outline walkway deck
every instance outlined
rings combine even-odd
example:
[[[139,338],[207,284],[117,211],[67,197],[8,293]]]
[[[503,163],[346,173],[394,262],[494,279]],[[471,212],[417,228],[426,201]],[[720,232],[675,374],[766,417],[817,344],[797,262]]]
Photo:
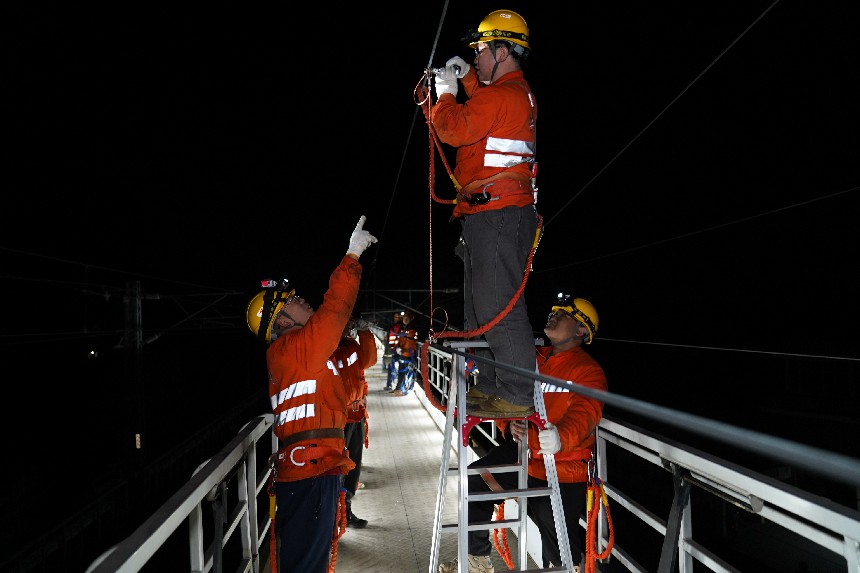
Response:
[[[361,478],[366,487],[358,491],[353,501],[353,513],[370,522],[365,529],[348,529],[339,541],[336,568],[337,573],[428,573],[443,439],[439,426],[444,420],[440,412],[428,412],[422,403],[423,393],[419,388],[404,397],[394,397],[384,390],[385,376],[379,364],[365,371],[369,387],[368,399],[369,429],[368,446],[365,450]],[[457,508],[456,478],[449,478],[446,494],[444,523],[456,522]],[[457,557],[456,535],[446,531],[441,538],[440,563]],[[493,556],[496,572],[510,570],[495,550]],[[517,554],[517,537],[508,533],[508,544],[513,555]],[[452,449],[450,465],[456,467],[456,454]],[[538,567],[531,561],[528,568]]]

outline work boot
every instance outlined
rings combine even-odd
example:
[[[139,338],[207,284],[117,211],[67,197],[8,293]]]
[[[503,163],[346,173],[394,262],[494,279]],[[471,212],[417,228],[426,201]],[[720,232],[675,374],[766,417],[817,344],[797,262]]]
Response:
[[[467,407],[475,405],[485,400],[491,396],[486,394],[478,389],[477,386],[472,386],[467,392],[465,396],[465,403]]]
[[[470,554],[467,561],[468,567],[467,569],[468,573],[494,573],[494,568],[489,556],[474,556]],[[457,559],[449,562],[444,563],[439,566],[439,573],[458,573],[459,569]]]
[[[525,418],[533,414],[535,410],[533,405],[525,406],[516,405],[495,395],[494,395],[481,402],[478,403],[473,406],[467,405],[467,415],[485,418]]]
[[[368,525],[368,521],[364,519],[357,517],[350,508],[348,511],[348,516],[347,525],[352,528],[359,529],[363,529]]]

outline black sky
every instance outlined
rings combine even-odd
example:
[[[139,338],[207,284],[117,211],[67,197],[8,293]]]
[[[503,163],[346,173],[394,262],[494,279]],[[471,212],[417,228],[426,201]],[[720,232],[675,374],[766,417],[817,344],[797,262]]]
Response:
[[[533,49],[525,72],[538,101],[538,209],[546,225],[525,296],[538,335],[553,295],[561,289],[592,300],[601,314],[601,336],[618,347],[637,342],[858,358],[857,200],[860,183],[860,92],[858,88],[860,11],[856,2],[507,3],[463,1],[444,5],[284,5],[273,9],[228,2],[192,7],[179,4],[89,5],[19,3],[7,8],[4,70],[7,171],[2,218],[8,313],[3,339],[7,364],[25,347],[55,347],[58,332],[122,328],[122,307],[105,309],[109,284],[115,302],[126,281],[139,277],[148,293],[233,292],[218,310],[239,329],[244,306],[261,278],[287,275],[313,303],[319,303],[329,274],[345,251],[353,226],[361,213],[381,241],[364,256],[366,289],[429,289],[431,273],[434,290],[461,286],[460,266],[452,251],[458,234],[446,205],[429,206],[429,132],[412,94],[428,61],[438,67],[454,54],[471,59],[460,38],[494,8],[518,9],[530,25]],[[454,193],[436,154],[436,194],[449,199]],[[435,294],[434,304],[459,317],[461,300]],[[616,388],[631,391],[637,386],[615,365]],[[68,320],[48,319],[59,304]],[[427,295],[413,301],[429,312]]]

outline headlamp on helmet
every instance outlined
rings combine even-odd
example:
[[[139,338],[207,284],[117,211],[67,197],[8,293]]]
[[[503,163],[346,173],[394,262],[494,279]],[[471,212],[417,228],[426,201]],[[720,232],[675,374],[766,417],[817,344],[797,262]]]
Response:
[[[464,40],[471,48],[475,48],[479,42],[503,41],[511,44],[511,50],[522,56],[530,48],[529,41],[529,31],[525,20],[518,13],[508,10],[497,10],[487,15],[481,22],[477,30],[470,31]]]
[[[597,331],[599,322],[599,318],[595,308],[590,302],[585,299],[579,298],[572,298],[571,295],[560,292],[557,296],[558,305],[552,306],[550,316],[558,312],[564,312],[585,326],[588,332],[588,336],[585,341],[586,345],[591,343]]]

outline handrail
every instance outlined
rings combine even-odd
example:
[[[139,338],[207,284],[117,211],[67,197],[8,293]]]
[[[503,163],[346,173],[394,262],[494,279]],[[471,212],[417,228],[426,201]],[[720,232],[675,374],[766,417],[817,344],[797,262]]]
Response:
[[[635,426],[603,416],[596,431],[597,468],[607,495],[641,522],[664,537],[664,551],[657,571],[672,571],[676,560],[679,573],[692,572],[694,560],[719,573],[737,573],[737,569],[693,537],[693,513],[689,495],[681,495],[683,488],[694,487],[797,535],[843,559],[849,573],[860,573],[860,512],[717,457]],[[601,392],[569,382],[464,353],[456,348],[433,344],[428,353],[428,385],[445,399],[451,382],[451,354],[467,356],[591,397],[643,416],[657,419],[661,422],[779,460],[787,460],[839,482],[854,485],[860,484],[860,460],[729,425],[607,392]],[[675,494],[673,510],[665,519],[652,513],[632,497],[624,493],[609,477],[611,469],[630,467],[630,462],[620,457],[629,454],[666,469]],[[608,560],[614,557],[629,571],[644,573],[648,571],[616,540]],[[601,551],[607,546],[608,534],[607,516],[601,507],[597,538]],[[528,537],[528,550],[537,563],[541,562],[540,534]],[[581,526],[587,526],[584,519],[580,519]]]
[[[237,533],[236,522],[242,523],[238,530],[245,562],[242,571],[259,571],[259,549],[265,539],[269,519],[258,525],[256,517],[256,501],[268,478],[270,470],[268,463],[269,454],[277,451],[277,442],[271,430],[274,418],[272,414],[264,414],[248,422],[226,446],[197,470],[188,482],[173,495],[127,538],[105,552],[89,566],[86,573],[137,573],[147,563],[184,522],[188,522],[190,530],[191,557],[190,572],[204,573],[210,570],[226,543]],[[237,506],[228,513],[233,520],[221,544],[203,549],[202,505],[204,501],[213,502],[218,498],[219,492],[233,475],[237,477]],[[270,438],[259,473],[255,448],[266,436]]]
[[[689,493],[691,487],[800,537],[824,554],[842,560],[848,573],[860,573],[860,512],[649,431],[605,416],[596,430],[597,470],[610,499],[665,539],[658,571],[692,572],[694,561],[717,573],[735,573],[740,570],[714,549],[706,548],[701,536],[695,538],[693,524],[694,512]],[[267,414],[251,420],[226,447],[197,470],[189,481],[131,535],[103,554],[87,569],[87,573],[135,573],[141,570],[185,520],[190,524],[191,573],[208,573],[224,546],[214,542],[203,551],[203,501],[217,501],[218,492],[235,476],[238,489],[237,506],[226,512],[230,517],[223,543],[240,539],[244,558],[238,571],[260,573],[260,551],[269,523],[266,515],[258,525],[254,500],[264,493],[269,474],[267,459],[278,447],[272,432],[273,415]],[[612,479],[612,470],[622,474],[629,465],[628,457],[665,469],[668,486],[674,488],[675,498],[668,516],[660,516],[624,490],[623,480]],[[450,383],[451,357],[457,350],[433,345],[429,351],[429,385],[445,397]],[[596,397],[606,403],[614,403],[646,417],[658,411],[677,421],[691,419],[707,426],[711,421],[605,392]],[[641,565],[624,539],[616,539],[608,560],[615,559],[629,571],[640,573],[656,568]],[[829,476],[840,483],[857,483],[853,470],[858,461],[853,458],[838,457],[836,466],[824,464],[822,474],[837,466],[838,470]],[[597,530],[597,543],[605,549],[608,538],[606,514],[601,510]],[[533,376],[584,394],[591,389],[531,372]],[[540,563],[540,538],[528,535],[528,552]],[[797,448],[802,455],[818,455],[823,461],[834,453],[804,446]],[[267,435],[270,439],[261,464],[257,464],[256,447]],[[779,439],[775,459],[783,456],[793,443]],[[729,438],[741,429],[722,424],[709,430],[726,429]],[[441,413],[424,399],[422,403],[432,417]],[[714,518],[700,512],[695,516],[700,523]],[[506,515],[515,515],[516,509],[506,506]],[[684,428],[690,432],[702,434],[701,428]],[[759,443],[766,443],[770,436],[759,435]],[[496,362],[496,367],[511,368]],[[739,449],[745,444],[733,443]]]

